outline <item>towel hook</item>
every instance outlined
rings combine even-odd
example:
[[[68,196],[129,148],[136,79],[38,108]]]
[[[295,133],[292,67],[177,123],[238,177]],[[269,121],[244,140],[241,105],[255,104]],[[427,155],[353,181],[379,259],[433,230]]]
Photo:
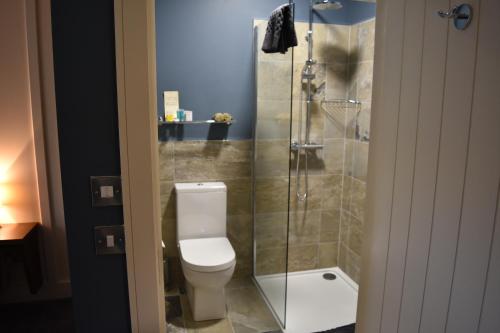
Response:
[[[442,18],[453,19],[455,28],[459,30],[465,30],[469,25],[472,19],[472,9],[471,5],[467,4],[461,4],[455,6],[447,11],[440,10],[436,13]]]

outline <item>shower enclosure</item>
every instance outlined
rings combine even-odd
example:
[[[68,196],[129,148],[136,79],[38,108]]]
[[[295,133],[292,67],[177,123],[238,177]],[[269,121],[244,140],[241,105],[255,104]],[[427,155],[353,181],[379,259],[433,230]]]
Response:
[[[360,251],[363,240],[363,213],[368,151],[374,38],[374,4],[360,1],[297,0],[289,5],[294,6],[295,24],[299,45],[285,54],[266,54],[260,51],[268,20],[254,20],[257,113],[255,122],[253,183],[254,211],[254,278],[268,305],[287,332],[316,332],[354,323],[357,303],[357,284],[360,272]]]

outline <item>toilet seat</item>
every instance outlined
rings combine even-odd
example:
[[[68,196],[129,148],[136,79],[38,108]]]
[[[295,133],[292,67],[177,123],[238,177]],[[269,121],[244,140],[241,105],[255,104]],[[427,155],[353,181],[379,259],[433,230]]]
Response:
[[[182,260],[186,267],[194,271],[201,272],[212,272],[221,271],[232,267],[235,263],[235,253],[229,241],[226,237],[217,237],[215,238],[186,239],[179,241],[179,247]]]

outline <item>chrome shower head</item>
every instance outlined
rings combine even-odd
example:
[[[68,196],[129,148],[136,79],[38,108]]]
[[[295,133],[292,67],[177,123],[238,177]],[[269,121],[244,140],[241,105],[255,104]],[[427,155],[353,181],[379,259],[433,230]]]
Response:
[[[341,3],[337,1],[333,0],[314,0],[313,3],[313,9],[318,10],[337,10],[342,8],[343,7]]]

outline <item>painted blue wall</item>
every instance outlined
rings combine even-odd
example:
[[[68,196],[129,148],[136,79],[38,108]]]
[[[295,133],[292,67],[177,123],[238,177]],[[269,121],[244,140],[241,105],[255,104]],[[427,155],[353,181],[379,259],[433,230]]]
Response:
[[[116,332],[130,332],[130,320],[125,257],[121,255],[96,256],[94,247],[93,228],[97,225],[123,224],[122,207],[91,208],[89,177],[93,175],[120,175],[116,85],[113,0],[98,0],[80,1],[52,0],[52,21],[56,96],[63,195],[76,331],[85,333]]]
[[[163,115],[164,111],[162,92],[168,90],[180,90],[180,107],[194,112],[194,120],[209,119],[214,112],[230,112],[238,121],[228,128],[223,125],[208,126],[204,125],[164,126],[160,127],[160,140],[175,136],[179,139],[217,139],[226,137],[230,139],[251,139],[255,107],[253,46],[253,19],[267,19],[273,10],[287,0],[156,0],[158,115]],[[340,11],[324,11],[315,17],[316,22],[322,22],[348,25],[374,17],[376,4],[356,1],[340,0],[344,6]],[[307,21],[309,0],[296,0],[296,21]]]

